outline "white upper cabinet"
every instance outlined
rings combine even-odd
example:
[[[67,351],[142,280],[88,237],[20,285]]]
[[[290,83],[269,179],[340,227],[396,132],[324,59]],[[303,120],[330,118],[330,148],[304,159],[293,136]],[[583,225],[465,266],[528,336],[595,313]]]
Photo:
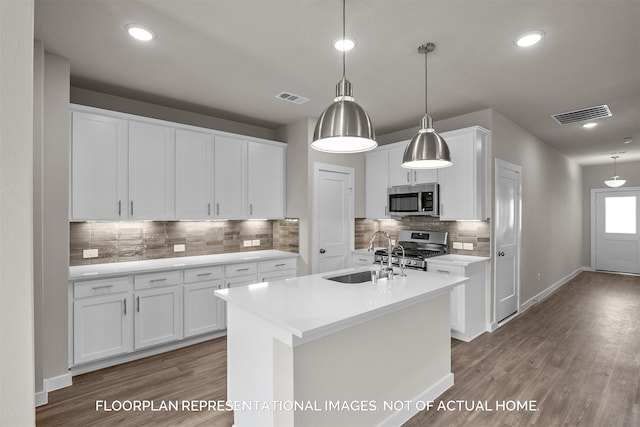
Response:
[[[175,129],[170,127],[132,121],[129,124],[129,219],[174,219],[174,157]]]
[[[246,217],[246,191],[247,175],[246,171],[247,159],[247,141],[241,139],[222,136],[215,136],[214,174],[215,217],[222,219],[242,219]]]
[[[248,147],[247,189],[248,213],[249,218],[271,219],[284,217],[285,169],[285,150],[283,146],[263,143],[249,142]]]
[[[387,189],[389,185],[389,176],[388,172],[389,158],[389,150],[374,150],[366,153],[365,176],[365,214],[367,218],[374,219],[387,218]]]
[[[446,141],[450,151],[453,165],[440,170],[439,174],[441,207],[439,216],[443,220],[487,220],[487,164],[486,153],[490,132],[483,128],[475,126],[440,134]]]
[[[128,124],[126,120],[81,112],[72,112],[72,156],[71,179],[72,196],[71,205],[71,219],[80,220],[115,220],[127,218],[127,132]]]
[[[406,147],[409,143],[409,140],[397,143],[394,143],[389,151],[389,186],[406,185],[413,185],[427,183],[433,183],[438,182],[438,173],[437,169],[424,169],[420,170],[403,168],[401,165]]]
[[[72,157],[70,219],[75,220],[190,220],[259,218],[272,219],[284,218],[285,196],[285,144],[211,130],[75,105],[72,112]]]
[[[175,159],[175,217],[182,219],[213,219],[213,166],[214,144],[213,136],[209,134],[179,129],[176,132]]]

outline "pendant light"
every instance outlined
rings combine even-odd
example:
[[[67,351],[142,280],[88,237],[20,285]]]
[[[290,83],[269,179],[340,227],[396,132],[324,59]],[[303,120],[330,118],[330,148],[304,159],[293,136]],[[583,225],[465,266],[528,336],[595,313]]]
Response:
[[[374,128],[367,113],[353,100],[351,83],[346,78],[346,68],[345,51],[342,52],[343,72],[342,78],[336,87],[336,97],[333,103],[323,111],[316,124],[313,137],[312,148],[319,151],[333,153],[353,153],[367,151],[377,147]],[[346,34],[345,16],[346,0],[343,0],[343,40]]]
[[[414,169],[427,169],[444,168],[452,165],[449,149],[445,141],[441,136],[437,134],[433,128],[432,118],[428,115],[427,104],[427,88],[428,84],[427,73],[427,55],[435,49],[435,43],[427,43],[418,47],[418,52],[425,55],[425,114],[421,121],[420,131],[412,138],[405,150],[401,166],[405,168]]]
[[[614,175],[609,180],[605,180],[604,182],[607,186],[615,188],[619,187],[625,184],[626,180],[621,179],[617,179],[621,177],[619,177],[616,172],[616,159],[620,156],[616,155],[611,157],[614,159]]]

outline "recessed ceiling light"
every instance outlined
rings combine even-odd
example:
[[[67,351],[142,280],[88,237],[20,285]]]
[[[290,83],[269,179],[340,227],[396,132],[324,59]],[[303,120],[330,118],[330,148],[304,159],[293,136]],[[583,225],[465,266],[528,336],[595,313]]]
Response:
[[[532,46],[536,44],[541,41],[544,36],[544,32],[539,30],[531,31],[523,34],[516,38],[514,42],[517,46],[522,47],[527,47]]]
[[[141,25],[137,24],[126,24],[125,28],[129,35],[138,40],[145,41],[149,41],[155,39],[156,37],[155,33],[150,29]]]
[[[355,41],[356,40],[351,37],[346,36],[344,39],[341,37],[338,38],[333,41],[333,46],[339,51],[348,51],[354,48],[356,43]]]
[[[582,125],[583,128],[585,128],[589,129],[594,127],[597,126],[598,123],[593,122],[589,122]]]

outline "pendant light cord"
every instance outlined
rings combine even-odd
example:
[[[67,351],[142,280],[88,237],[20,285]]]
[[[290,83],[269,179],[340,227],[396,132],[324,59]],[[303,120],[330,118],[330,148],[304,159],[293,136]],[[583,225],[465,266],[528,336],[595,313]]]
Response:
[[[428,65],[428,58],[427,60],[428,55],[428,51],[424,53],[425,57],[425,115],[429,114],[428,113]]]
[[[346,51],[344,48],[345,39],[346,35],[346,17],[345,19],[346,11],[346,0],[343,0],[342,21],[342,28],[343,36],[342,40],[343,44],[342,54],[343,70],[343,79],[345,79],[346,75]]]

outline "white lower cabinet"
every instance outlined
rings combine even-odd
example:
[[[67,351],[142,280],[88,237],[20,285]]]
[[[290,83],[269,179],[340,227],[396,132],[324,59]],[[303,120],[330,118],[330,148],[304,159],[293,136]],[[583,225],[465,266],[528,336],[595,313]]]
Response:
[[[257,262],[252,262],[250,263],[233,264],[225,266],[225,277],[226,287],[232,288],[230,287],[244,286],[258,282],[257,267]]]
[[[287,259],[283,259],[263,261],[259,263],[258,268],[259,272],[258,277],[259,281],[264,282],[271,280],[275,280],[291,278],[297,276],[297,258],[289,258]]]
[[[214,292],[222,287],[222,267],[205,267],[185,270],[184,275],[184,338],[224,329],[226,327],[225,322],[224,302],[215,296]]]
[[[168,286],[155,289],[150,289],[136,292],[135,334],[134,347],[136,350],[181,339],[182,337],[181,307],[180,286]]]
[[[486,331],[486,261],[470,263],[466,265],[459,265],[435,259],[427,261],[427,271],[458,276],[469,277],[467,282],[454,288],[451,294],[451,334],[453,338],[469,342]]]
[[[73,356],[75,364],[83,363],[130,352],[133,347],[132,336],[133,314],[133,301],[130,290],[130,277],[78,282],[74,282],[73,321]]]

